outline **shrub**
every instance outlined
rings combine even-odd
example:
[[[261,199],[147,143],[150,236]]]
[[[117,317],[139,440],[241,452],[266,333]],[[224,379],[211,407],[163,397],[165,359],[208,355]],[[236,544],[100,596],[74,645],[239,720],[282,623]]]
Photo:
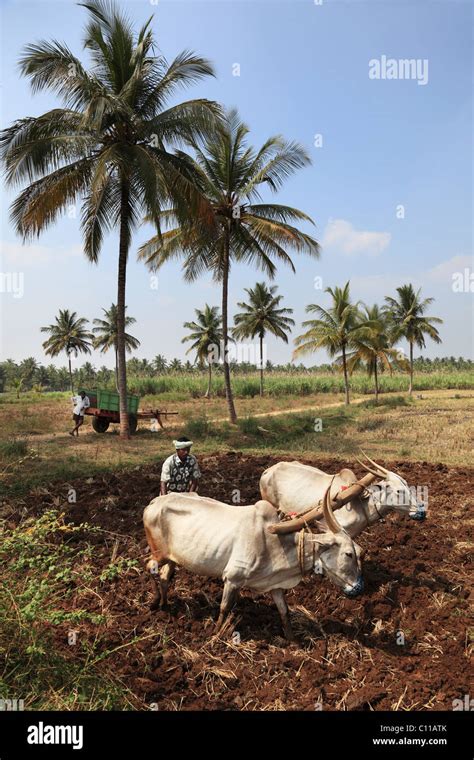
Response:
[[[253,417],[249,416],[244,418],[238,419],[238,426],[243,434],[256,436],[260,435],[259,425],[258,421]]]
[[[0,457],[7,459],[13,459],[27,456],[28,452],[27,440],[17,438],[15,439],[0,442]]]
[[[191,418],[186,421],[186,429],[187,433],[190,437],[203,438],[207,437],[211,431],[211,427],[208,418],[204,415],[196,418]]]

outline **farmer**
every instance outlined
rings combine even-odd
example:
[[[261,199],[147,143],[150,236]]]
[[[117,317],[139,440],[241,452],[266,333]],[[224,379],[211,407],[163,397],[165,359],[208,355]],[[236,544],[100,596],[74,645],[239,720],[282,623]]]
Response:
[[[73,429],[69,434],[73,437],[75,432],[78,437],[79,433],[79,427],[83,424],[85,411],[90,405],[90,401],[84,390],[81,390],[78,396],[72,396],[72,400],[75,405],[73,411],[73,418],[75,423],[75,427]]]
[[[197,491],[198,481],[201,475],[197,459],[189,453],[192,443],[186,436],[173,441],[176,453],[169,456],[165,461],[162,468],[161,476],[160,495],[165,495],[170,492],[190,492]]]

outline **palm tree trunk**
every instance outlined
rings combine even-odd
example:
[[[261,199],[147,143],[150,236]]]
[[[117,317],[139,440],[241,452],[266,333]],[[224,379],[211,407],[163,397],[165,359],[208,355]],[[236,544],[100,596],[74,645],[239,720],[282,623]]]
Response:
[[[118,361],[117,346],[115,346],[115,383],[117,392],[119,392],[118,377]]]
[[[224,375],[226,395],[230,422],[235,424],[237,420],[231,385],[230,370],[228,354],[228,288],[229,270],[230,248],[230,228],[227,226],[225,234],[223,270],[222,289],[222,325],[224,361]]]
[[[73,384],[72,373],[71,358],[69,353],[68,355],[69,371],[70,381],[70,385],[71,393],[73,393]]]
[[[410,341],[410,375],[409,390],[408,392],[410,396],[412,395],[413,387],[413,342]]]
[[[342,346],[343,374],[344,374],[345,394],[345,404],[348,405],[350,404],[349,391],[349,387],[347,367],[346,356],[346,348],[344,343]]]
[[[129,190],[124,181],[122,186],[121,201],[121,211],[118,270],[117,315],[117,365],[118,388],[120,399],[120,438],[130,438],[129,432],[127,403],[126,357],[125,338],[125,302],[126,280],[126,271],[129,243],[129,232],[127,222],[129,194]]]
[[[212,364],[210,360],[208,358],[208,384],[207,389],[205,395],[206,398],[210,398],[211,394],[212,374]]]
[[[378,403],[378,377],[377,364],[377,360],[375,361],[374,370],[375,390],[375,402]]]
[[[260,335],[260,396],[262,397],[264,394],[263,373],[263,337],[264,336]]]

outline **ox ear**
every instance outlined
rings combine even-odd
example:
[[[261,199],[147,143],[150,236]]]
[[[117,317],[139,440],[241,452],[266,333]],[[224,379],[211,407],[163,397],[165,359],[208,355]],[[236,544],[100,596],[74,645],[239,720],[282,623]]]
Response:
[[[319,553],[322,553],[328,549],[336,543],[337,543],[336,534],[329,532],[318,534],[312,534],[311,539],[317,546]]]

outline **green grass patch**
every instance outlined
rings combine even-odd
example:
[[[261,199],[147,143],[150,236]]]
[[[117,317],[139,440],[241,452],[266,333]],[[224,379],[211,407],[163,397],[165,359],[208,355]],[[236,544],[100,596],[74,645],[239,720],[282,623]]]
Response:
[[[41,393],[37,393],[33,391],[21,392],[19,398],[15,392],[8,392],[0,393],[0,405],[38,403],[43,403],[46,401],[55,401],[59,402],[70,401],[71,396],[71,392],[49,391],[45,391]]]
[[[256,418],[251,416],[247,416],[238,420],[238,426],[241,431],[246,435],[250,435],[256,437],[260,435],[260,428],[261,426]]]
[[[388,396],[379,396],[377,404],[374,398],[363,401],[358,404],[359,408],[375,410],[381,408],[394,408],[413,405],[413,399],[408,396],[397,395],[395,396],[392,395]]]
[[[69,634],[87,623],[94,625],[94,629],[105,623],[104,616],[92,613],[78,604],[81,589],[95,581],[95,573],[91,561],[93,546],[87,543],[84,549],[78,548],[78,541],[98,529],[85,525],[75,526],[64,521],[63,515],[52,509],[38,517],[28,519],[13,529],[1,524],[0,563],[2,570],[0,582],[0,693],[4,699],[22,699],[26,709],[48,710],[53,709],[129,709],[134,707],[126,688],[114,675],[112,670],[99,664],[107,657],[108,651],[97,639],[90,641],[85,635],[79,638],[79,644],[72,647]]]
[[[203,439],[209,436],[212,430],[212,426],[207,416],[203,415],[198,417],[187,417],[185,425],[186,434],[192,439],[199,438]]]
[[[355,408],[348,410],[335,408],[326,410],[305,412],[256,418],[251,416],[239,419],[237,425],[238,433],[231,427],[221,433],[222,441],[238,449],[244,449],[248,447],[269,451],[286,448],[291,451],[314,450],[320,450],[329,447],[329,442],[336,434],[340,437],[341,433],[348,425],[357,412]]]
[[[16,438],[10,440],[0,441],[0,459],[5,459],[9,460],[22,458],[28,454],[28,442],[20,438]]]
[[[27,462],[27,467],[22,469],[21,476],[12,478],[8,483],[0,482],[0,496],[6,496],[14,498],[24,495],[34,488],[48,483],[61,482],[67,482],[77,478],[84,477],[84,458],[72,456],[58,461],[51,459],[44,461]],[[114,468],[108,462],[96,463],[88,458],[87,463],[87,478],[103,472],[108,472],[112,469],[121,469],[121,464]],[[151,454],[148,461],[152,460]],[[125,460],[124,465],[128,464]]]

